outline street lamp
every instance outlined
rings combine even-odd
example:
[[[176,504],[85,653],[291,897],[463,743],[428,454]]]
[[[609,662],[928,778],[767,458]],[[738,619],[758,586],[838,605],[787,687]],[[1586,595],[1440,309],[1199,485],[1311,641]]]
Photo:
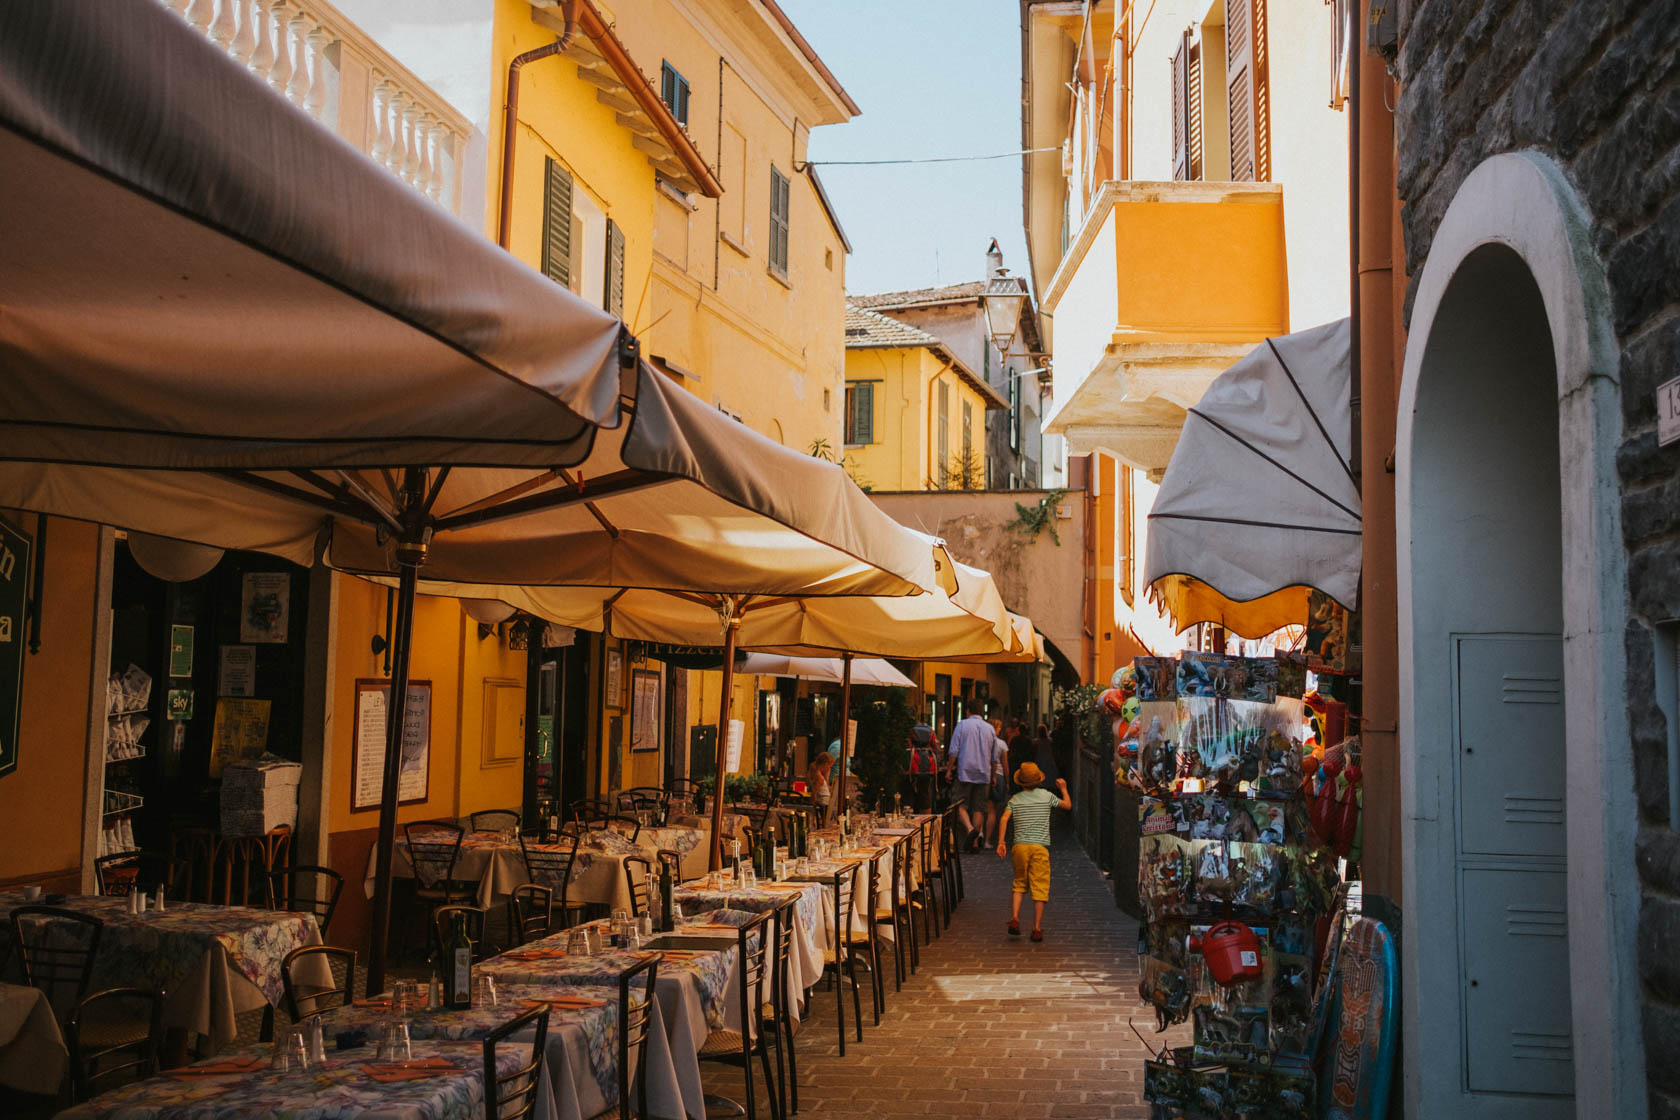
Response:
[[[1027,293],[1018,278],[1008,276],[1000,268],[997,274],[989,279],[981,297],[990,336],[1000,353],[1007,354],[1019,326]]]

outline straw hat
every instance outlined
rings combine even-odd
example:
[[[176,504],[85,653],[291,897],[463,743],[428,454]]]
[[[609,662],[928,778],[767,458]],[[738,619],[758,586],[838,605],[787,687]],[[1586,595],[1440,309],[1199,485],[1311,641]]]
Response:
[[[1044,780],[1044,775],[1035,763],[1029,761],[1022,764],[1015,772],[1013,778],[1016,784],[1026,788],[1038,787]]]

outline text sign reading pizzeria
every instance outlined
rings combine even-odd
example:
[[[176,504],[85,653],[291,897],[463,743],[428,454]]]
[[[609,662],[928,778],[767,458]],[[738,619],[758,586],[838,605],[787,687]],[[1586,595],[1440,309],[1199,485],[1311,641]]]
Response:
[[[26,619],[32,550],[32,539],[0,521],[0,775],[8,774],[17,767]]]

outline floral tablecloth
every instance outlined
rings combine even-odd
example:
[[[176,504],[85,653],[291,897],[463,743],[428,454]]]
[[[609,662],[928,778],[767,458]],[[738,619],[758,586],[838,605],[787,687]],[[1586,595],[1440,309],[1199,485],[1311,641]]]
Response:
[[[498,985],[497,1005],[480,1005],[464,1010],[404,1008],[402,1014],[413,1040],[476,1041],[540,1002],[551,1006],[546,1052],[547,1075],[553,1084],[558,1120],[592,1117],[618,1101],[618,1006],[616,996],[592,987]],[[329,1043],[340,1032],[361,1029],[373,1040],[381,1026],[392,1018],[388,996],[333,1009],[324,1015],[324,1030]]]
[[[702,880],[678,888],[673,896],[686,914],[723,908],[760,912],[771,911],[786,903],[790,895],[797,895],[795,933],[791,965],[793,982],[799,991],[807,990],[821,978],[823,968],[822,951],[832,947],[832,902],[821,884],[787,882],[748,888],[706,886]]]
[[[302,1072],[274,1073],[266,1068],[271,1048],[264,1046],[227,1053],[200,1065],[252,1058],[264,1064],[254,1071],[205,1076],[180,1075],[180,1071],[119,1087],[61,1113],[58,1120],[481,1120],[483,1113],[482,1047],[478,1043],[425,1041],[412,1044],[414,1061],[441,1058],[457,1067],[440,1075],[388,1082],[374,1079],[366,1068],[373,1058],[371,1046],[341,1052],[328,1047],[325,1062]],[[507,1075],[529,1061],[529,1045],[508,1047],[498,1055],[498,1070]],[[537,1096],[537,1120],[555,1120],[553,1100],[545,1078]]]
[[[104,925],[88,991],[124,986],[166,991],[165,1024],[208,1036],[216,1048],[226,1044],[237,1034],[235,1015],[267,1004],[278,1005],[283,993],[280,964],[292,950],[321,942],[314,914],[172,902],[163,910],[130,915],[127,898],[71,897],[55,905],[101,919]],[[9,914],[27,902],[15,891],[0,895],[0,949],[10,949]],[[55,1008],[62,1018],[69,1008]]]
[[[697,1055],[711,1029],[725,1026],[729,1008],[728,995],[737,953],[732,950],[662,953],[655,986],[660,1018],[660,1033],[668,1058],[650,1049],[650,1065],[669,1060],[681,1094],[681,1106],[688,1116],[702,1118],[706,1115]],[[616,993],[619,973],[646,958],[644,953],[614,949],[586,957],[566,954],[567,930],[485,961],[477,970],[495,977],[498,986],[555,985]],[[650,1102],[656,1115],[671,1116],[674,1110],[663,1110],[656,1098],[657,1080],[650,1080]]]

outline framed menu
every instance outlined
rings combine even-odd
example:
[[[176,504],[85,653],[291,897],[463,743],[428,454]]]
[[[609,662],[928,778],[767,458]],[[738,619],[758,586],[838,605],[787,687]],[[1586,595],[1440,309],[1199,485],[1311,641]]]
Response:
[[[352,811],[378,809],[382,794],[390,689],[390,681],[382,679],[358,679],[356,683],[356,695],[351,806]],[[429,765],[432,686],[430,681],[411,681],[408,686],[398,790],[398,804],[411,804],[426,801],[429,789]]]
[[[633,671],[632,686],[631,729],[630,751],[635,752],[659,751],[661,734],[660,674],[654,670],[638,670]]]

